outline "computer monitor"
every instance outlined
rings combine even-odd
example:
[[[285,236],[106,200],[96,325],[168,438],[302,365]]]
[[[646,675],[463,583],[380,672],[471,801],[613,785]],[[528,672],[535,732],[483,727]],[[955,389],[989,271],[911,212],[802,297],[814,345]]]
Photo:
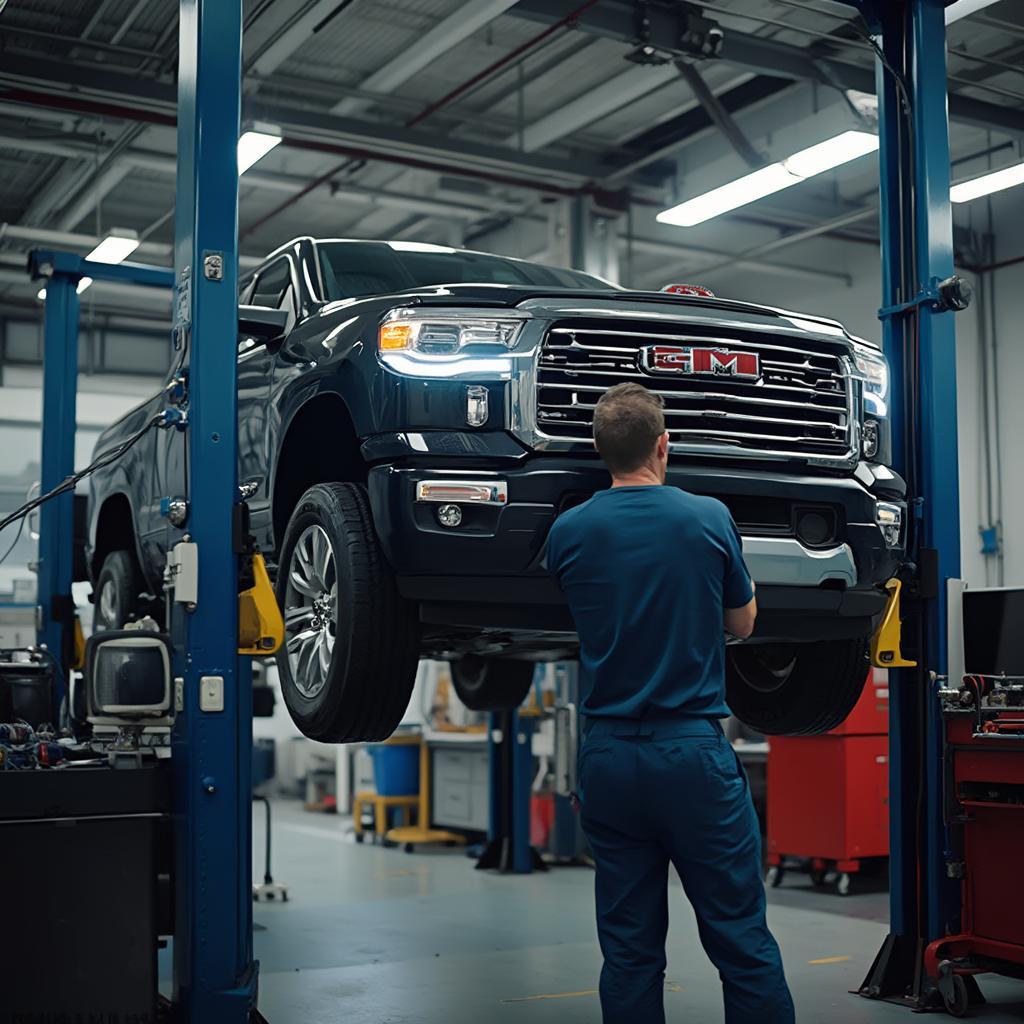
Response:
[[[986,588],[982,589],[966,589],[963,594],[964,669],[967,673],[988,676],[1002,675],[1024,677],[1024,588]]]
[[[114,725],[126,723],[139,723],[147,725],[171,724],[172,685],[170,640],[166,635],[142,630],[102,631],[90,637],[86,650],[85,677],[89,721],[94,725]]]

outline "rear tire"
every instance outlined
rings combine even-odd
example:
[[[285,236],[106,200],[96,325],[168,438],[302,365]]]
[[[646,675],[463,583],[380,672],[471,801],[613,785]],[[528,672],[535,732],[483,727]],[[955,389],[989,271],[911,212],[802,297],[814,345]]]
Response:
[[[285,615],[286,637],[277,658],[282,694],[295,725],[309,738],[324,742],[379,741],[391,735],[400,723],[408,705],[417,670],[419,634],[416,606],[399,595],[391,569],[380,549],[365,488],[355,483],[318,484],[304,493],[291,516],[281,548],[275,592]]]
[[[115,550],[106,555],[96,582],[92,630],[96,632],[122,629],[126,623],[139,616],[140,610],[139,596],[144,586],[142,578],[132,553],[126,550]]]
[[[534,666],[532,662],[486,658],[474,655],[466,655],[461,660],[449,662],[454,689],[461,702],[469,709],[475,711],[502,711],[517,708],[525,699],[529,693],[534,674]]]
[[[751,728],[768,735],[817,735],[834,729],[846,719],[861,695],[869,667],[866,640],[854,639],[808,644],[741,645],[728,647],[726,671],[727,701],[734,715]]]

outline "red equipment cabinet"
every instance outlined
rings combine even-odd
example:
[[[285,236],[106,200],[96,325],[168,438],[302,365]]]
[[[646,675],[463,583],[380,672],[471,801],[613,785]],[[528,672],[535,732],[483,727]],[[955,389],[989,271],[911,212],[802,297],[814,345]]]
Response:
[[[836,871],[837,891],[845,896],[850,890],[850,875],[861,870],[863,860],[889,856],[888,773],[888,682],[886,670],[870,670],[861,698],[847,719],[835,730],[817,737],[771,737],[767,765],[767,881],[772,885],[780,885],[787,857],[810,861],[811,877],[820,885],[830,870]]]

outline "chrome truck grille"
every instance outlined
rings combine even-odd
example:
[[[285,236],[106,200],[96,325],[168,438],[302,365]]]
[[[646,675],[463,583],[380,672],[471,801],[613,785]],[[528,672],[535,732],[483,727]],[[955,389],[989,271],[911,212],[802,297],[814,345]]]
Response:
[[[636,381],[664,399],[667,424],[674,450],[737,457],[773,456],[828,461],[848,460],[855,453],[856,429],[853,415],[853,391],[846,358],[838,346],[748,331],[732,332],[726,337],[686,326],[673,333],[641,326],[593,324],[554,324],[544,340],[538,366],[536,420],[540,435],[558,441],[590,441],[594,406],[605,390],[623,381]],[[727,356],[709,372],[650,372],[650,346],[741,354],[747,357],[730,369]],[[749,352],[758,354],[757,375],[750,372]]]

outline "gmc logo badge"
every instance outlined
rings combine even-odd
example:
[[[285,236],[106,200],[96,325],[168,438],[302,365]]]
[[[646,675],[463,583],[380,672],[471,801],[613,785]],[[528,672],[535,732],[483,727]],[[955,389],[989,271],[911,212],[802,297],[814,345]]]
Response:
[[[640,352],[640,363],[643,370],[651,374],[664,375],[722,375],[744,380],[757,381],[761,376],[759,356],[756,352],[737,352],[719,348],[701,348],[666,345],[645,346]]]

